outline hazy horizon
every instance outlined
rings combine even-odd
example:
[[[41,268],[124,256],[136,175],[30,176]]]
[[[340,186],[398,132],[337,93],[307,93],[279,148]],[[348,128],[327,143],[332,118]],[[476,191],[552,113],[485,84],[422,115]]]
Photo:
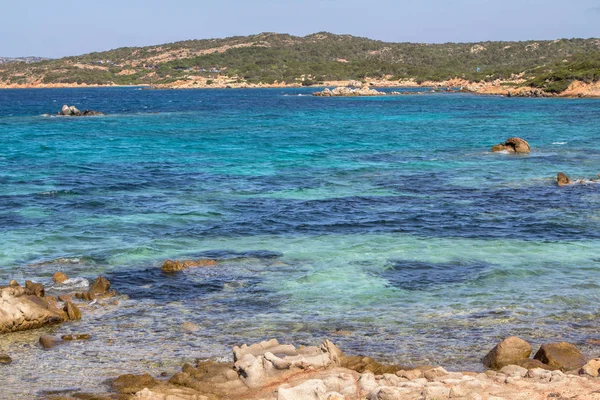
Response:
[[[219,3],[199,4],[191,0],[174,0],[169,7],[158,0],[132,0],[126,3],[109,0],[89,8],[82,7],[81,3],[70,0],[51,5],[41,0],[33,0],[24,4],[12,3],[4,8],[0,20],[0,35],[11,39],[0,42],[0,57],[33,56],[55,58],[109,50],[121,47],[140,47],[193,39],[203,39],[250,35],[265,32],[274,32],[302,36],[323,31],[339,34],[347,34],[390,42],[408,42],[429,43],[545,40],[599,37],[600,4],[595,0],[581,0],[574,5],[555,0],[505,0],[501,2],[486,0],[457,0],[451,3],[439,0],[425,0],[417,4],[387,0],[373,0],[366,6],[359,0],[312,0],[298,1],[256,0],[252,2],[225,0]]]

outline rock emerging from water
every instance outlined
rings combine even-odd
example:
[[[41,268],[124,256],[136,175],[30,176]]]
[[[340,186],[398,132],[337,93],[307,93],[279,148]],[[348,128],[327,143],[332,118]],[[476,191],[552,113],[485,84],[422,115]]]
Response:
[[[55,283],[63,283],[68,280],[68,279],[67,275],[62,272],[58,271],[53,275],[53,279]]]
[[[87,116],[104,115],[104,113],[97,111],[87,109],[82,112],[74,106],[63,105],[62,109],[59,113],[59,115],[66,116]]]
[[[510,365],[517,365],[524,360],[528,359],[530,357],[532,350],[532,346],[524,340],[513,336],[505,339],[497,345],[484,357],[482,361],[485,366],[494,370],[499,370],[504,367]]]
[[[162,264],[161,271],[168,273],[172,273],[182,271],[190,268],[197,267],[209,267],[218,265],[217,261],[209,259],[199,259],[197,260],[186,260],[182,261],[178,260],[167,260]]]
[[[5,333],[38,328],[47,325],[60,323],[69,320],[68,314],[57,306],[56,302],[50,298],[46,298],[44,292],[42,285],[28,281],[27,287],[16,286],[0,287],[0,333]]]
[[[327,88],[320,92],[313,93],[314,96],[321,97],[344,97],[367,96],[386,96],[387,93],[371,89],[367,86],[364,86],[360,88],[346,87],[337,87],[332,90]]]
[[[0,354],[0,365],[2,364],[7,365],[12,363],[12,359],[9,355],[5,354]]]
[[[574,345],[566,342],[543,344],[534,357],[536,359],[547,365],[551,368],[566,371],[582,368],[586,363],[584,356],[581,353]]]
[[[557,182],[558,186],[563,186],[571,184],[572,182],[568,176],[562,172],[559,172],[557,175]]]
[[[492,152],[498,152],[519,153],[530,153],[530,146],[527,141],[521,138],[515,137],[511,137],[504,142],[496,145],[492,147]]]

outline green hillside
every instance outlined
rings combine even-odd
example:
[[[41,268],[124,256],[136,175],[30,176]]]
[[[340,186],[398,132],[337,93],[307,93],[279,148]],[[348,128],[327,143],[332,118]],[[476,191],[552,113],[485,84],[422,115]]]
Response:
[[[247,83],[299,82],[303,80],[307,84],[328,80],[379,78],[394,80],[413,78],[419,81],[429,80],[440,81],[456,77],[476,81],[514,78],[518,74],[536,86],[552,91],[560,89],[571,79],[598,79],[600,60],[600,39],[564,39],[549,41],[457,43],[435,44],[407,43],[390,43],[347,35],[336,35],[324,32],[301,37],[284,34],[266,33],[251,36],[220,39],[192,40],[139,48],[130,47],[34,63],[12,63],[0,65],[0,81],[4,84],[49,83],[126,84],[164,84],[199,76],[210,79],[219,75]]]

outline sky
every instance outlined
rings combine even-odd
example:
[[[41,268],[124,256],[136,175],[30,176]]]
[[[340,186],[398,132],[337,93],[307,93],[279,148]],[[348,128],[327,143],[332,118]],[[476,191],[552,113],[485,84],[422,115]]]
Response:
[[[288,33],[300,36],[322,31],[359,36],[393,42],[423,42],[427,43],[530,40],[600,37],[600,0],[314,0],[105,0],[93,2],[62,0],[58,2],[46,0],[32,0],[22,1],[0,0],[0,56],[11,57],[26,56],[61,57],[130,46],[144,46],[191,39],[217,38],[266,32]]]

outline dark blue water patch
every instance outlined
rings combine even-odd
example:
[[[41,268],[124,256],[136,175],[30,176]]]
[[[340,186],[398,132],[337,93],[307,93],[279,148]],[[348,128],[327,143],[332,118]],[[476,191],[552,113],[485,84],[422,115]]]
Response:
[[[390,260],[381,274],[391,285],[406,290],[423,291],[435,289],[437,287],[444,287],[450,284],[457,284],[466,282],[475,279],[481,273],[492,267],[492,264],[481,261],[469,261],[459,260],[447,263],[432,263],[419,261],[405,260]]]
[[[151,299],[163,302],[169,302],[197,298],[210,293],[223,290],[224,282],[221,278],[209,278],[198,280],[190,279],[187,273],[182,272],[173,274],[169,273],[163,273],[159,267],[140,270],[119,270],[111,272],[106,276],[111,283],[111,288],[134,299]]]
[[[283,255],[282,253],[265,250],[255,250],[239,252],[240,251],[226,250],[207,250],[194,255],[198,258],[205,258],[223,261],[238,261],[248,259],[253,259],[270,263],[279,260]]]
[[[217,266],[192,268],[177,273],[165,273],[158,267],[136,270],[116,270],[107,275],[114,289],[135,299],[151,299],[161,301],[174,301],[201,298],[205,295],[227,289],[236,291],[236,300],[240,295],[244,300],[244,304],[263,307],[269,302],[264,299],[266,292],[256,287],[264,280],[261,276],[252,272],[248,267],[257,262],[264,266],[273,264],[279,260],[283,254],[266,250],[261,250],[240,252],[224,250],[209,250],[195,254],[195,258],[207,258],[220,261]],[[221,300],[228,304],[229,300]],[[226,262],[228,267],[223,267]]]

